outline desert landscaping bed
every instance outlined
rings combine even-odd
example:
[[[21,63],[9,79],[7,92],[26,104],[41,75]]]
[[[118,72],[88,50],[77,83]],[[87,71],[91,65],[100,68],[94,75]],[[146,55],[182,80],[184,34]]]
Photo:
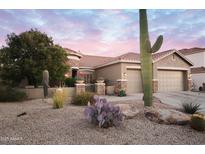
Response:
[[[135,118],[124,120],[122,126],[117,128],[113,127],[106,129],[99,128],[87,122],[83,113],[85,107],[80,106],[67,105],[60,109],[53,109],[51,99],[47,99],[47,104],[40,99],[36,100],[32,100],[21,103],[0,103],[0,144],[205,144],[205,133],[191,129],[189,125],[184,126],[172,125],[159,124],[150,121],[144,117],[143,105],[143,101],[133,101],[115,102],[114,104],[121,103],[119,104],[128,103],[136,105],[140,112]],[[171,107],[158,102],[154,105],[169,108]],[[19,117],[17,115],[26,111],[27,114]]]

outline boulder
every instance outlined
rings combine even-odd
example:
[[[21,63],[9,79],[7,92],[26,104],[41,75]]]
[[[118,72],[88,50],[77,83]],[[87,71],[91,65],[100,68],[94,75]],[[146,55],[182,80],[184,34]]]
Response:
[[[189,115],[173,109],[161,109],[150,107],[146,107],[144,111],[145,115],[145,117],[152,121],[163,124],[169,124],[184,125],[188,124],[190,122],[191,118]]]
[[[115,106],[119,106],[122,113],[126,119],[131,119],[135,117],[139,112],[139,111],[135,105],[133,104],[118,104]]]

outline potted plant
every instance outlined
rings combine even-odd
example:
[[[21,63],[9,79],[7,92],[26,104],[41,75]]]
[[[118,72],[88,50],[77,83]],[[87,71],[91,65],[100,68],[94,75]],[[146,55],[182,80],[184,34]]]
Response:
[[[103,77],[99,77],[97,80],[97,83],[103,83],[104,82],[104,78]]]

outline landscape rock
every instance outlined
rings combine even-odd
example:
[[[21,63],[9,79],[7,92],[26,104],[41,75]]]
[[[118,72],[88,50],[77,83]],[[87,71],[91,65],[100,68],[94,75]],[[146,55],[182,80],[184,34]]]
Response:
[[[146,107],[144,111],[145,115],[145,117],[152,121],[162,124],[170,124],[181,125],[185,125],[189,123],[191,119],[192,118],[188,115],[179,111],[172,109],[161,109],[150,107]]]
[[[133,104],[117,104],[117,106],[119,106],[122,113],[125,117],[127,119],[131,119],[135,117],[136,117],[139,112],[139,111],[135,105]]]

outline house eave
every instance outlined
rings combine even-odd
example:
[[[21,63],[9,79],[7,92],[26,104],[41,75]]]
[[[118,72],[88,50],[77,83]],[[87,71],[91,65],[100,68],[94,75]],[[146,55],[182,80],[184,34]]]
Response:
[[[134,63],[139,64],[140,62],[141,61],[127,60],[115,60],[117,61],[113,61],[109,63],[97,66],[94,67],[94,69],[96,69],[104,67],[115,64],[120,63]]]
[[[155,63],[161,60],[174,53],[178,54],[180,57],[188,63],[191,65],[189,66],[194,66],[194,64],[187,58],[181,53],[175,49],[173,49],[173,51],[168,54],[165,55],[161,57],[156,60],[153,61],[153,63]]]

